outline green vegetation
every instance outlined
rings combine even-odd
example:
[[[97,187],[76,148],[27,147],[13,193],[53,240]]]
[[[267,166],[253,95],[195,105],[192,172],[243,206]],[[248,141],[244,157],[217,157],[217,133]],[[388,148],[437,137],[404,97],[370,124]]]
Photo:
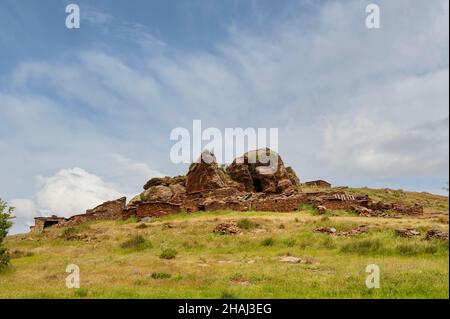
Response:
[[[10,261],[10,257],[7,250],[4,246],[3,243],[8,233],[8,232],[12,225],[11,219],[13,218],[12,214],[14,209],[13,207],[8,207],[7,203],[0,198],[0,271],[3,271],[8,266]]]
[[[140,235],[138,235],[124,242],[120,245],[121,248],[126,249],[134,250],[138,251],[143,250],[147,248],[152,248],[152,246],[151,242],[147,240],[143,237]]]
[[[151,278],[156,279],[166,279],[171,278],[171,274],[164,272],[155,272],[151,274]]]
[[[7,237],[4,243],[11,256],[10,266],[0,274],[0,298],[237,298],[449,298],[449,253],[448,240],[425,240],[426,231],[433,228],[448,232],[448,212],[436,213],[439,209],[429,208],[422,217],[389,218],[361,217],[351,214],[317,215],[307,207],[300,211],[287,213],[250,211],[241,213],[229,211],[182,213],[155,218],[142,229],[135,220],[94,222],[79,226],[74,229],[51,227],[41,234],[34,233]],[[362,224],[368,225],[369,232],[350,237],[340,237],[313,231],[320,227],[333,227],[340,231],[348,231]],[[66,266],[71,263],[78,265],[81,271],[81,288],[74,290],[65,288]],[[367,289],[365,282],[367,274],[365,270],[368,264],[378,264],[381,272],[381,289]],[[218,236],[212,232],[218,224],[234,221],[242,231],[238,234]],[[400,228],[413,228],[421,232],[419,236],[411,238],[399,237],[394,230]],[[448,198],[440,198],[429,196],[429,207],[443,207]],[[286,256],[300,257],[303,262],[290,264],[280,260]],[[407,201],[423,194],[405,194]],[[61,234],[65,234],[72,240],[65,240]]]
[[[165,249],[161,252],[160,257],[162,259],[174,259],[176,257],[177,253],[178,252],[174,249],[168,248],[170,249]]]
[[[245,230],[248,230],[254,227],[255,227],[254,223],[250,220],[246,218],[239,220],[237,224],[238,227]]]
[[[261,245],[264,246],[273,246],[275,242],[273,238],[267,238],[263,240],[262,239]]]
[[[313,205],[309,204],[301,204],[300,206],[299,204],[299,209],[305,211],[309,212],[310,213],[315,216],[322,215]]]

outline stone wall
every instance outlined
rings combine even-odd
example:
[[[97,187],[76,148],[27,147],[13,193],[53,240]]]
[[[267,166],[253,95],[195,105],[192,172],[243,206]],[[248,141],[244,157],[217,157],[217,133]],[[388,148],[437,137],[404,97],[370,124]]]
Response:
[[[136,208],[136,215],[138,218],[149,217],[157,217],[181,212],[181,208],[179,204],[168,203],[164,202],[151,202],[149,203],[143,203],[139,204]]]

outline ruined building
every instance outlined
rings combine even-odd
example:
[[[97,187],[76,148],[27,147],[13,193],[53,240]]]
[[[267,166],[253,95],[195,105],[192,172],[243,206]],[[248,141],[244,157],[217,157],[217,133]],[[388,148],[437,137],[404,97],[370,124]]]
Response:
[[[107,220],[126,219],[134,216],[139,219],[146,217],[155,217],[182,212],[212,211],[223,210],[247,211],[251,210],[262,211],[284,212],[297,211],[300,204],[309,204],[324,210],[342,209],[355,211],[364,216],[370,216],[379,212],[394,210],[402,214],[420,214],[424,212],[421,206],[409,206],[401,204],[390,204],[374,202],[366,195],[353,196],[340,192],[301,193],[300,188],[300,181],[293,169],[285,166],[280,156],[269,148],[245,153],[242,157],[237,158],[227,167],[218,165],[213,154],[206,151],[202,154],[200,161],[191,164],[186,176],[155,178],[150,179],[143,187],[143,191],[130,200],[127,205],[125,197],[113,201],[109,201],[89,210],[84,214],[75,215],[69,218],[49,217],[37,217],[34,229],[41,232],[45,227],[56,224],[60,226],[75,225],[94,220]]]

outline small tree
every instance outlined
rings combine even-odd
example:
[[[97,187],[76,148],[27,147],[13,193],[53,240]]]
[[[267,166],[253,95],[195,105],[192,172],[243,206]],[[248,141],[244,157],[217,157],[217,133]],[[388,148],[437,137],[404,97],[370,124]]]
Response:
[[[0,271],[4,269],[9,263],[9,257],[8,253],[6,249],[3,245],[3,242],[7,235],[9,230],[12,225],[11,219],[13,218],[12,213],[14,209],[13,207],[8,207],[7,203],[0,198]]]

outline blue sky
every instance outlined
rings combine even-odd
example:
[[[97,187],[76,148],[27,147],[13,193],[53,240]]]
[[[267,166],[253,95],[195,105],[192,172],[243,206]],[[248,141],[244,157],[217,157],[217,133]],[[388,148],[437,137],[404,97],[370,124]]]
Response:
[[[35,216],[51,213],[68,216],[81,212],[105,200],[137,194],[147,179],[153,176],[183,174],[187,166],[170,163],[169,153],[173,143],[168,137],[174,127],[191,128],[193,119],[201,119],[203,127],[278,127],[280,140],[279,151],[286,163],[293,166],[302,180],[324,178],[336,185],[386,187],[442,193],[448,179],[449,150],[448,33],[449,8],[446,0],[420,2],[404,0],[392,1],[375,1],[381,8],[381,29],[370,30],[365,27],[365,7],[371,1],[288,1],[198,0],[142,1],[62,1],[0,0],[0,146],[3,151],[0,160],[0,196],[15,206],[17,218],[14,232],[25,230]],[[65,27],[65,6],[69,3],[78,3],[81,11],[81,29],[70,30]]]

